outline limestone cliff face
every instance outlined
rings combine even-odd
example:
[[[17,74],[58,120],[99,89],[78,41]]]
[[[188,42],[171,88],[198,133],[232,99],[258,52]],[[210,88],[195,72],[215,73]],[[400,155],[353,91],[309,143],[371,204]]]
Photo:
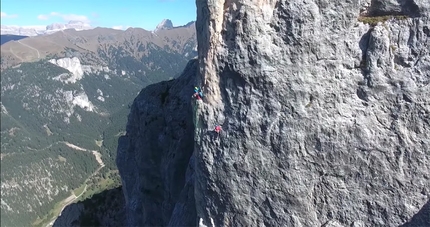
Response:
[[[318,0],[293,1],[283,0],[197,0],[198,74],[194,81],[193,76],[197,67],[194,60],[178,81],[159,84],[147,89],[136,99],[129,118],[127,134],[119,145],[118,162],[127,202],[129,225],[191,225],[222,226],[399,226],[430,225],[428,204],[430,192],[430,4],[427,0],[404,1],[340,1]],[[201,85],[205,93],[204,102],[194,110],[190,98],[193,84]],[[157,99],[169,84],[176,84],[176,92],[168,94],[169,100],[178,99],[174,104],[161,105]],[[174,118],[187,119],[186,129],[174,129],[181,120],[166,121]],[[215,124],[221,124],[224,129],[218,138],[213,131]],[[180,153],[181,161],[171,162],[170,152]],[[157,117],[161,123],[149,125],[144,122]],[[166,136],[166,129],[184,133]],[[396,16],[384,22],[387,15]],[[194,127],[188,124],[194,116]],[[378,25],[369,25],[359,21],[371,22]],[[194,139],[194,150],[189,143]]]
[[[193,117],[193,110],[191,106],[191,97],[193,93],[194,80],[198,69],[198,60],[191,60],[179,79],[148,86],[138,95],[131,108],[127,126],[127,134],[119,139],[117,159],[117,164],[121,177],[126,204],[127,222],[128,226],[164,226],[168,225],[183,226],[194,225],[196,218],[196,213],[193,194],[194,186],[191,170],[187,170],[193,150],[193,138],[194,134]]]

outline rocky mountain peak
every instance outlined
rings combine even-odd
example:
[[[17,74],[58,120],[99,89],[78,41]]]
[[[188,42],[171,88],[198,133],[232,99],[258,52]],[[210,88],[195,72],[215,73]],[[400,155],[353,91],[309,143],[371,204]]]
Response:
[[[46,25],[46,29],[47,31],[56,30],[60,30],[69,29],[71,28],[79,30],[86,29],[90,29],[91,27],[91,25],[81,21],[72,21],[74,20],[70,21],[66,24],[60,23],[54,23],[47,26]]]
[[[46,26],[46,30],[52,30],[61,29],[65,29],[65,25],[60,23],[53,23],[51,24]]]
[[[196,21],[190,21],[192,22],[189,22],[183,26],[187,27],[191,26],[196,23],[194,22]]]
[[[131,109],[126,135],[120,138],[117,162],[122,179],[127,209],[128,225],[213,226],[430,226],[429,202],[430,194],[430,142],[427,136],[430,132],[430,91],[428,87],[430,62],[429,33],[429,2],[424,0],[408,1],[391,1],[392,5],[378,6],[375,1],[309,1],[267,0],[251,1],[197,0],[198,65],[192,60],[179,79],[149,87],[137,97]],[[190,99],[194,86],[200,86],[204,93],[203,102]],[[216,125],[223,126],[220,135],[213,131]],[[362,14],[366,11],[385,13]]]
[[[85,25],[86,23],[82,21],[74,20],[72,20],[68,22],[69,25],[73,25],[71,24],[76,25]]]
[[[166,30],[171,29],[173,28],[173,24],[171,20],[167,19],[163,19],[156,27],[155,31],[156,29],[156,31],[161,30]]]

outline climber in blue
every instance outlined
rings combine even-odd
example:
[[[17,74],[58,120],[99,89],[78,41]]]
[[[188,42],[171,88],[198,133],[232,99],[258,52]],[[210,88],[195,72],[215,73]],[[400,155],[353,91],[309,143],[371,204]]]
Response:
[[[194,92],[193,97],[197,99],[198,100],[202,100],[203,94],[200,88],[198,87],[194,87]]]

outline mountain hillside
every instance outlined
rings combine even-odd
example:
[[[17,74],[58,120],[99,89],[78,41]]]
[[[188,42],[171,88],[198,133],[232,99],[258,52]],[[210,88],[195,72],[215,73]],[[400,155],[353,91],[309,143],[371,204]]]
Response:
[[[197,18],[198,62],[192,59],[179,79],[148,86],[136,98],[131,107],[126,134],[119,139],[117,159],[126,205],[127,226],[301,226],[359,227],[366,226],[430,226],[430,20],[430,2],[426,0],[403,1],[367,0],[336,1],[320,0],[295,1],[283,0],[253,0],[197,0]],[[194,86],[200,86],[204,93],[203,102],[195,102],[191,97]],[[223,127],[218,135],[213,129],[218,124]]]
[[[2,45],[2,62],[3,70],[1,74],[2,87],[1,92],[1,148],[2,226],[45,226],[53,222],[64,207],[76,200],[91,198],[92,195],[120,185],[115,163],[117,140],[124,133],[127,116],[131,102],[141,89],[151,84],[176,78],[189,59],[196,56],[196,40],[194,24],[187,26],[153,33],[138,29],[123,31],[101,28],[77,32],[69,30],[46,36],[25,38],[17,41],[11,41]]]
[[[107,66],[118,69],[117,65],[127,70],[141,69],[135,64],[140,64],[141,60],[146,67],[150,67],[154,62],[144,62],[149,53],[150,55],[152,50],[168,52],[183,55],[188,58],[192,57],[191,54],[196,47],[195,32],[194,22],[190,25],[167,30],[162,30],[155,32],[147,31],[140,28],[130,28],[125,31],[99,27],[94,29],[88,30],[78,31],[71,29],[62,30],[53,34],[41,36],[30,37],[16,41],[6,43],[1,46],[1,69],[16,65],[22,62],[33,62],[41,59],[48,58],[79,57],[80,61],[84,64]],[[167,61],[170,59],[153,59]]]

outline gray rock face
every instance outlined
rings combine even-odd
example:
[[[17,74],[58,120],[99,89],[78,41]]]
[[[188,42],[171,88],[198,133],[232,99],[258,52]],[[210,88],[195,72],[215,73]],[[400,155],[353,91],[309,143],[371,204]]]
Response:
[[[371,0],[370,11],[369,9],[369,14],[374,16],[393,15],[406,15],[416,17],[423,15],[425,16],[426,12],[429,8],[429,2],[426,0]]]
[[[197,23],[199,62],[199,74],[196,80],[205,92],[204,102],[199,105],[195,114],[191,110],[192,75],[195,69],[187,69],[179,80],[149,87],[137,97],[130,114],[126,137],[119,141],[118,162],[127,202],[129,225],[176,225],[231,226],[417,226],[429,223],[430,215],[428,207],[430,192],[430,25],[428,1],[407,1],[418,6],[419,17],[389,20],[372,27],[357,20],[364,8],[377,2],[312,0],[300,1],[274,0],[197,0]],[[157,99],[170,84],[177,84],[175,94],[169,93],[169,100],[178,99],[175,103],[164,105]],[[188,129],[176,129],[184,134],[166,136],[171,129],[176,127],[180,119],[186,119]],[[182,161],[173,163],[167,154],[182,149]],[[393,5],[380,10],[386,12],[398,7],[404,7],[406,1],[393,1]],[[194,129],[194,152],[190,162],[192,145],[188,144],[191,134]],[[219,138],[213,130],[215,124],[221,124],[223,128]],[[187,209],[193,210],[182,220],[180,215]],[[157,117],[159,123],[145,123],[149,119]],[[190,118],[193,114],[195,127],[189,126]],[[177,178],[170,178],[171,171],[177,173]],[[182,180],[175,182],[180,175]]]
[[[162,30],[166,30],[171,29],[173,28],[173,24],[171,20],[167,19],[165,19],[157,25],[155,31]]]
[[[193,225],[196,221],[196,213],[193,195],[194,187],[192,170],[187,170],[193,150],[193,144],[194,128],[192,119],[193,111],[191,104],[192,89],[198,67],[198,60],[191,60],[179,79],[149,86],[140,93],[132,105],[127,126],[127,134],[119,139],[117,159],[117,165],[120,172],[126,202],[127,224],[131,226],[165,226],[169,224],[177,226],[186,226]]]

